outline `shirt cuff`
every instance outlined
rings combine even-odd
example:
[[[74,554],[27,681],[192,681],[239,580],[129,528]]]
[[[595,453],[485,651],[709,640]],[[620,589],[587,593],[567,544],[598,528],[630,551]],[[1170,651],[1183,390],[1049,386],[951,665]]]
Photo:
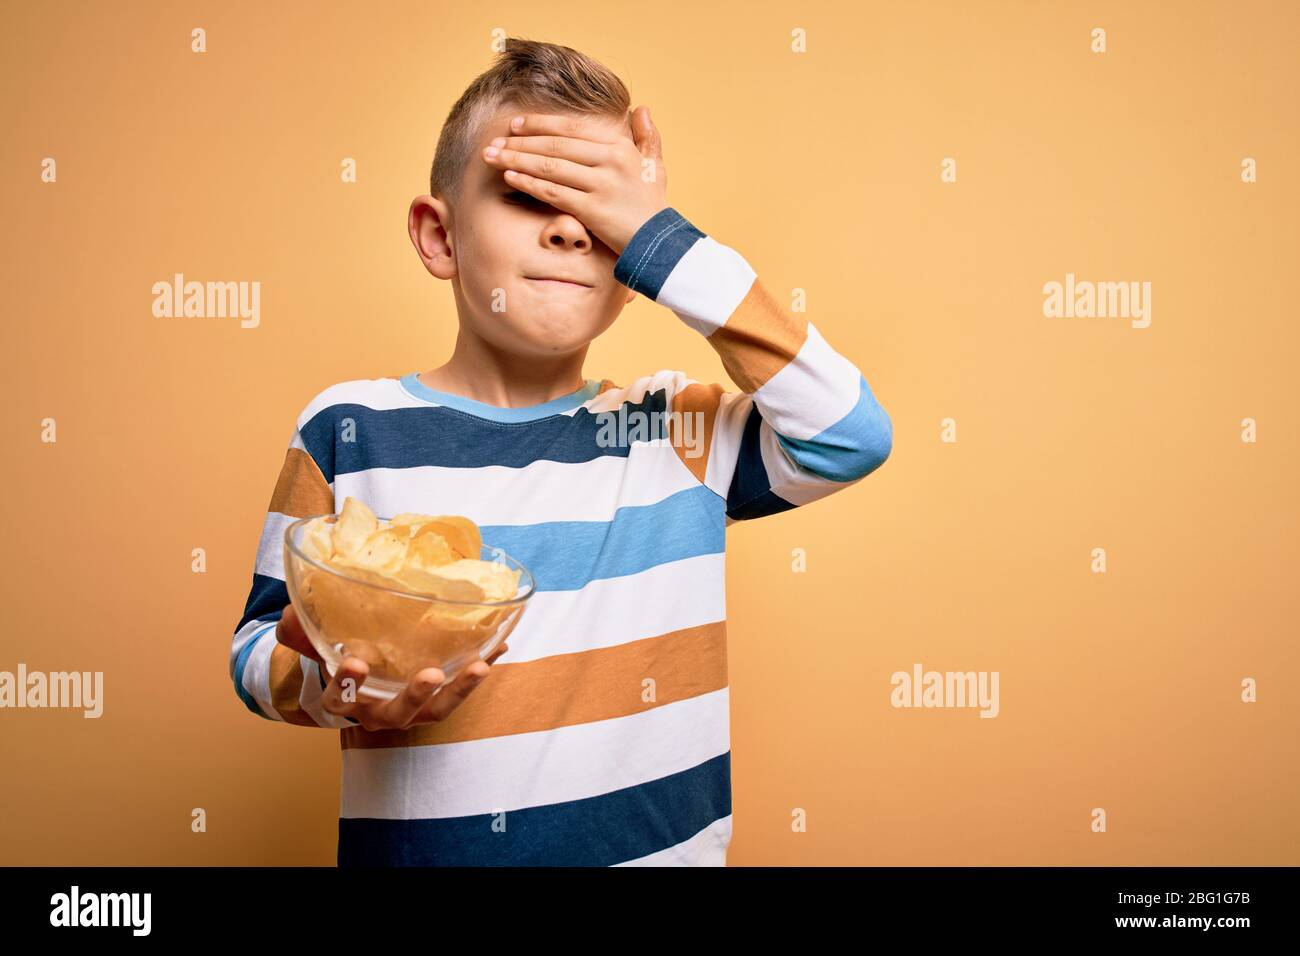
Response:
[[[636,232],[615,263],[614,276],[621,283],[653,300],[657,300],[659,292],[672,270],[686,253],[704,234],[673,207],[666,207],[647,220]]]

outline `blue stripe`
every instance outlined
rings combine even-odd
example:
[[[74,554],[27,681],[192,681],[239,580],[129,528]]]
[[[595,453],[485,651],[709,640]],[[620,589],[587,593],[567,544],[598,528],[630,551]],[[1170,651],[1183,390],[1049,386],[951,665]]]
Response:
[[[290,602],[287,586],[284,580],[255,572],[243,615],[232,632],[232,636],[251,620],[257,619],[269,621],[279,619],[284,609]]]
[[[614,276],[616,280],[656,301],[666,280],[681,259],[694,244],[705,235],[672,207],[665,207],[640,226],[614,264]]]
[[[892,423],[888,415],[875,398],[865,378],[860,375],[859,397],[855,407],[833,425],[807,440],[796,439],[777,434],[777,439],[799,466],[821,477],[835,481],[852,481],[866,476],[884,463],[892,449]]]
[[[483,542],[503,549],[533,573],[538,591],[563,591],[580,589],[591,581],[634,574],[663,564],[705,554],[723,553],[725,549],[725,522],[719,496],[704,485],[695,485],[648,505],[618,507],[611,521],[558,521],[519,525],[480,525]],[[278,620],[289,600],[285,581],[256,573],[249,608],[236,631],[251,619]]]
[[[584,799],[490,814],[435,819],[397,820],[346,818],[339,819],[338,866],[607,866],[643,857],[681,843],[731,812],[729,752],[687,770],[651,782]]]
[[[480,418],[453,408],[432,406],[379,410],[353,403],[339,403],[321,410],[299,430],[304,446],[318,464],[326,481],[332,484],[337,476],[373,468],[397,469],[425,466],[470,468],[492,466],[520,468],[539,460],[579,464],[603,457],[628,457],[631,444],[603,443],[597,438],[619,409],[595,413],[583,407],[572,413],[524,423],[506,423]],[[640,402],[623,402],[624,414],[642,411],[652,422],[667,409],[667,390],[662,389],[645,395]],[[342,440],[350,419],[352,440]]]
[[[651,505],[619,507],[612,521],[561,521],[522,525],[481,525],[484,542],[504,549],[532,572],[539,590],[558,591],[579,589],[591,581],[630,575],[664,563],[705,554],[722,553],[725,548],[725,521],[718,496],[709,488],[699,485],[673,494]]]
[[[269,623],[278,622],[289,602],[287,587],[284,581],[255,572],[244,613],[232,633],[232,637],[251,621],[257,620]],[[261,717],[268,719],[277,719],[264,713],[244,687],[243,678],[245,666],[256,644],[272,629],[268,629],[244,645],[235,659],[233,679],[237,694],[249,710]]]
[[[244,686],[243,677],[246,664],[252,652],[259,641],[263,639],[266,634],[274,632],[274,626],[263,629],[259,632],[243,646],[236,660],[234,681],[237,694],[251,712],[261,717],[269,717],[261,709],[254,698]]]
[[[728,510],[728,516],[735,520],[750,520],[768,516],[793,509],[795,505],[791,502],[784,499],[772,491],[768,490],[756,497],[740,504]]]
[[[757,405],[752,405],[741,436],[736,466],[726,501],[726,516],[734,520],[752,520],[792,509],[796,506],[771,490],[771,484],[761,455],[761,429],[763,420]]]
[[[599,392],[600,380],[587,379],[581,388],[569,394],[538,405],[522,407],[498,407],[451,393],[431,389],[420,381],[416,371],[400,377],[400,384],[412,395],[423,400],[501,422],[529,422],[574,408],[593,398]]]
[[[286,584],[283,580],[254,572],[253,584],[243,617],[235,629],[236,633],[253,619],[277,624],[290,601]],[[267,719],[278,720],[282,718],[264,713],[255,700],[245,689],[243,679],[246,664],[258,642],[264,638],[266,634],[274,632],[274,628],[267,628],[243,646],[236,658],[234,669],[234,683],[238,695],[250,711]],[[324,675],[326,670],[317,663],[321,678],[322,691],[327,686]],[[348,721],[354,724],[360,723],[349,716]]]

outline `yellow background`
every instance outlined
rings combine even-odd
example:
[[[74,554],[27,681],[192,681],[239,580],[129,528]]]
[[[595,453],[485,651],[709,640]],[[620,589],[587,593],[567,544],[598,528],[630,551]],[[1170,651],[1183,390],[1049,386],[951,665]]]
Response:
[[[1297,468],[1296,193],[1299,11],[1294,3],[440,3],[6,4],[2,160],[6,472],[0,669],[105,671],[105,712],[0,710],[2,864],[334,864],[340,761],[337,733],[261,721],[239,703],[226,672],[230,640],[248,593],[259,529],[298,411],[327,384],[433,368],[448,357],[457,327],[450,288],[424,272],[405,232],[407,204],[426,188],[436,138],[451,103],[491,61],[492,31],[572,45],[606,63],[652,111],[664,137],[670,202],[706,232],[740,251],[772,290],[807,289],[809,319],[862,370],[895,424],[894,454],[882,469],[845,494],[728,531],[735,864],[1297,864]],[[586,375],[620,382],[666,367],[732,387],[706,340],[640,297],[590,350]],[[1002,714],[891,708],[889,676],[918,662],[928,669],[1000,671]],[[151,285],[178,272],[190,279],[262,282],[261,327],[241,330],[237,319],[153,318]],[[1044,318],[1042,285],[1078,279],[1152,282],[1152,321]],[[359,183],[340,183],[342,158],[357,158]],[[192,27],[207,28],[208,53],[190,53]],[[942,158],[958,160],[958,183],[940,183]],[[1107,549],[1109,573],[1090,572],[1092,548]],[[1090,52],[1090,30],[1107,29],[1108,53]],[[1240,702],[1244,677],[1258,680],[1259,703]],[[1240,162],[1257,159],[1259,183],[1241,183]],[[1091,808],[1106,808],[1108,832],[1090,832]],[[58,183],[39,181],[45,156],[57,159]],[[39,441],[44,417],[57,419],[57,444]],[[1240,441],[1244,417],[1258,420],[1258,443]],[[206,548],[208,572],[191,573],[192,548]],[[791,572],[792,548],[807,549],[808,572]],[[193,807],[207,810],[207,833],[190,832]],[[957,443],[940,442],[942,419],[957,421]],[[790,52],[793,29],[807,30],[807,53]],[[807,811],[807,833],[791,832],[795,807]]]

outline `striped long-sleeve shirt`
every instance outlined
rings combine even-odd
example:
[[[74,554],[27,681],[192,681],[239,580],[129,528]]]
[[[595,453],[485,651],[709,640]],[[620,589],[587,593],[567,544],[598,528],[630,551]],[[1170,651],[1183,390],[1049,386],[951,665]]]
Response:
[[[339,383],[317,394],[300,414],[264,522],[249,599],[232,641],[229,673],[245,706],[265,719],[340,730],[343,763],[338,856],[339,865],[723,865],[732,833],[724,565],[726,526],[804,505],[852,485],[881,465],[892,450],[892,424],[857,367],[830,346],[810,321],[781,307],[739,253],[707,236],[670,206],[644,224],[614,264],[617,280],[667,308],[710,341],[739,392],[664,369],[623,386],[591,378],[575,393],[533,407],[505,409],[430,389],[411,374]],[[316,662],[276,642],[274,628],[288,602],[282,559],[283,529],[300,516],[338,512],[348,495],[363,499],[381,518],[404,512],[466,515],[480,525],[485,542],[503,548],[532,571],[538,589],[489,677],[447,720],[401,730],[369,731],[320,707],[325,678]]]

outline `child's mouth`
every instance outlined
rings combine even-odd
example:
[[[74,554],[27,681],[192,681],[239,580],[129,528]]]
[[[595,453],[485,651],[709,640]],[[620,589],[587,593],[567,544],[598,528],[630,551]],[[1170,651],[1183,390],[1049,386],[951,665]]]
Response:
[[[584,290],[592,288],[585,284],[574,281],[553,278],[535,277],[531,277],[525,276],[526,279],[542,287],[558,289],[565,288],[569,288],[577,290]]]

